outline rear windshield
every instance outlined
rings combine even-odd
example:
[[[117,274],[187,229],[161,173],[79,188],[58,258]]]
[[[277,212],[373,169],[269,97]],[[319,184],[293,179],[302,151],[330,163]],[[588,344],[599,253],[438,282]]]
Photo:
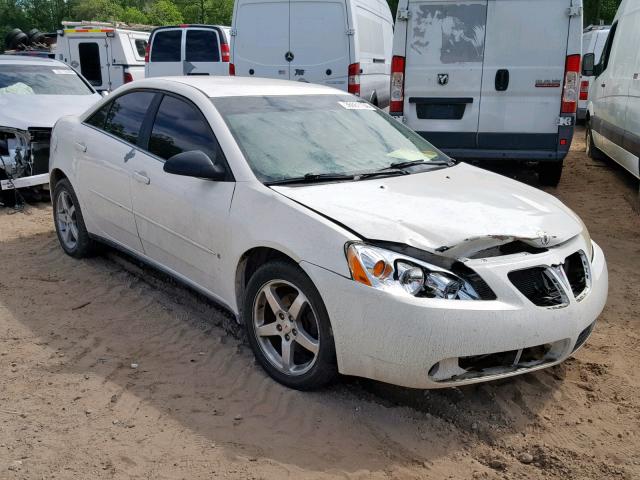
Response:
[[[213,30],[187,30],[186,35],[186,47],[185,52],[186,60],[192,62],[219,62],[220,58],[217,32]]]
[[[354,175],[388,168],[393,164],[404,162],[420,162],[420,168],[429,168],[450,160],[420,136],[393,118],[365,102],[349,95],[294,95],[288,96],[222,97],[211,99],[226,122],[255,174],[263,182],[275,182],[312,174]]]
[[[80,77],[73,70],[62,65],[0,65],[0,94],[45,95],[89,95],[94,93]]]
[[[177,62],[181,61],[181,50],[182,30],[175,30],[159,31],[154,34],[151,51],[151,62]]]

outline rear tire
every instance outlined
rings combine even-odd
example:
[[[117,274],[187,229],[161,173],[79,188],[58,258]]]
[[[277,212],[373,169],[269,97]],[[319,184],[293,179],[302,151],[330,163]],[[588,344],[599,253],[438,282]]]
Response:
[[[297,265],[284,261],[274,261],[262,265],[249,280],[244,296],[242,316],[249,343],[259,364],[276,381],[288,387],[299,390],[314,390],[325,386],[338,376],[333,335],[327,311],[318,291],[312,281]]]
[[[585,137],[586,153],[588,157],[594,160],[603,160],[607,157],[601,150],[597,148],[594,142],[593,137],[590,120],[586,121]]]
[[[69,255],[75,258],[81,258],[89,256],[95,252],[96,243],[90,237],[86,228],[78,199],[73,188],[67,178],[57,181],[52,198],[53,208],[54,223],[59,242],[63,250]]]
[[[546,186],[551,186],[556,187],[559,183],[561,178],[563,167],[563,160],[558,162],[543,162],[539,163],[538,168],[539,180],[541,185]]]

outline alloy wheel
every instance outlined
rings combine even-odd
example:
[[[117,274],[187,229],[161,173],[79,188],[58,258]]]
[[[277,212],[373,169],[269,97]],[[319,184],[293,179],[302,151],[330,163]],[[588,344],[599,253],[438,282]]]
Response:
[[[78,243],[79,235],[76,214],[76,209],[71,196],[68,191],[62,190],[57,198],[56,207],[56,220],[61,240],[66,248],[69,250],[74,250]]]
[[[253,328],[260,348],[269,362],[282,373],[292,376],[302,375],[310,370],[316,362],[320,349],[319,326],[317,317],[310,302],[301,290],[291,283],[283,280],[271,280],[260,288],[255,298],[253,310]]]

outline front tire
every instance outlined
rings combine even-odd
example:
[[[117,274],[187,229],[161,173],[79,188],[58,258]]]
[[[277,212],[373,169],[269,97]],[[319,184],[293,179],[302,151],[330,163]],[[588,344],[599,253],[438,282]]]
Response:
[[[74,190],[68,179],[62,179],[56,183],[52,199],[53,207],[54,222],[59,242],[63,250],[69,255],[75,258],[81,258],[89,256],[95,251],[95,243],[90,237],[86,228],[78,200]]]
[[[306,274],[297,266],[284,261],[274,261],[261,266],[250,279],[245,292],[242,315],[248,339],[257,361],[270,376],[283,385],[300,390],[314,390],[329,384],[337,375],[334,340],[327,311],[316,287]]]
[[[542,186],[551,186],[556,187],[559,183],[561,178],[563,167],[563,161],[555,162],[543,162],[539,163],[538,168],[539,180]]]

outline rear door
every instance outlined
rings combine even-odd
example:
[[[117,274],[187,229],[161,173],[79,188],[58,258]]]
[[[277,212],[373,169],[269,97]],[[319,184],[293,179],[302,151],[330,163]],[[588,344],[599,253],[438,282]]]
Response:
[[[253,76],[283,79],[289,79],[289,32],[289,0],[266,2],[259,0],[255,2],[238,0],[235,5],[233,45],[232,50],[236,76]]]
[[[69,62],[71,66],[82,74],[96,90],[110,90],[110,80],[108,64],[109,54],[108,45],[106,37],[100,38],[69,38]]]
[[[224,75],[228,74],[228,63],[221,61],[222,54],[220,45],[222,44],[218,30],[210,28],[191,27],[186,29],[184,74],[189,75]]]
[[[488,7],[479,127],[478,144],[479,149],[518,149],[555,150],[557,146],[558,120],[560,112],[570,19],[568,12],[572,0],[538,0],[534,2],[519,0],[489,0]]]
[[[349,28],[345,1],[326,1],[290,0],[290,79],[315,83],[329,83],[339,88],[347,88],[348,67],[350,63]]]
[[[405,83],[405,117],[408,124],[440,148],[475,148],[478,128],[487,13],[487,0],[473,0],[462,3],[458,0],[440,0],[436,1],[410,1],[407,31]]]
[[[151,77],[183,75],[182,50],[183,52],[183,29],[179,28],[168,28],[155,31],[151,39],[150,56],[147,75]]]

